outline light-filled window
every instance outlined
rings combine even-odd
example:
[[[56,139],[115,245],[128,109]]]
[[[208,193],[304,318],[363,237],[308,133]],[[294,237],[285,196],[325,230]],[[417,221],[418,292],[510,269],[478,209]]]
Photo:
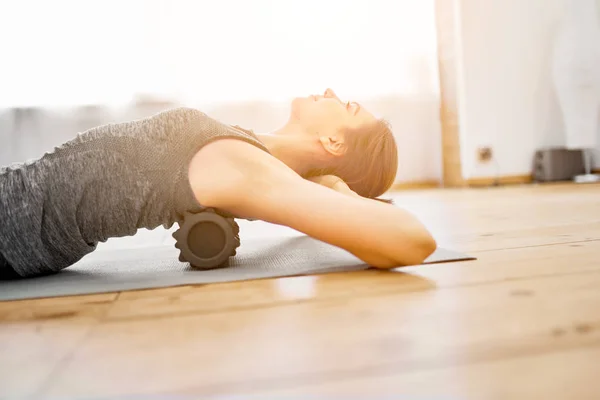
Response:
[[[434,9],[434,0],[51,0],[15,0],[2,2],[0,17],[0,108],[19,106],[69,106],[85,104],[124,104],[140,94],[156,95],[191,104],[248,100],[284,100],[297,95],[319,92],[329,86],[344,96],[369,97],[392,95],[407,95],[437,91],[437,66]]]

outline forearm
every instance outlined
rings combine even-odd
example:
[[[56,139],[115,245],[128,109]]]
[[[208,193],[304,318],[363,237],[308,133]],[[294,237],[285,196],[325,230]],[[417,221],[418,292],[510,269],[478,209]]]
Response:
[[[363,197],[351,191],[345,194],[350,200],[333,204],[321,208],[310,217],[329,222],[334,211],[338,214],[339,226],[331,226],[340,243],[348,243],[348,250],[359,258],[373,266],[386,269],[400,266],[421,264],[436,248],[435,240],[427,229],[413,214],[406,210],[377,200]],[[348,230],[346,226],[353,226],[354,230]],[[353,237],[344,237],[338,235],[347,235]],[[357,203],[355,206],[350,201]]]
[[[370,265],[380,268],[391,268],[399,266],[421,264],[435,249],[436,245],[432,236],[418,219],[406,210],[374,200],[345,195],[322,186],[305,180],[272,177],[265,182],[271,182],[261,187],[255,184],[252,198],[243,202],[237,209],[244,214],[273,223],[288,226],[315,238],[347,250]]]
[[[380,218],[389,219],[382,233],[382,244],[387,249],[380,254],[388,254],[388,256],[380,257],[376,265],[380,268],[392,268],[402,265],[414,265],[421,264],[437,247],[436,241],[428,230],[413,214],[406,210],[380,200],[365,198],[355,193],[355,197],[369,206],[373,205],[378,208],[386,207],[386,212],[382,214]],[[355,255],[363,258],[359,253]],[[369,255],[364,254],[365,258]]]

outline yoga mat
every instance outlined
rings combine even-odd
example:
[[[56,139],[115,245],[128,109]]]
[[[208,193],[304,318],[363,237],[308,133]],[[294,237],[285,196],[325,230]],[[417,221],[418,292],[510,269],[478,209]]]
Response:
[[[183,285],[204,284],[292,276],[363,270],[369,267],[357,258],[343,250],[303,235],[278,237],[241,237],[242,244],[235,257],[230,260],[230,267],[205,271],[193,269],[186,263],[178,262],[178,250],[171,245],[125,249],[96,250],[72,266],[54,275],[21,280],[0,281],[0,301],[101,293],[132,290],[169,287]],[[425,264],[475,259],[464,254],[440,248],[426,260]]]

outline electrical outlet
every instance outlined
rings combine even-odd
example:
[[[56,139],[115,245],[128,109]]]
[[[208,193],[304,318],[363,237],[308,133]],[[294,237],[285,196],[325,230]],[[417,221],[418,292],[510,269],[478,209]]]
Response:
[[[477,154],[479,162],[487,162],[491,160],[493,156],[492,148],[490,147],[481,147],[477,149]]]

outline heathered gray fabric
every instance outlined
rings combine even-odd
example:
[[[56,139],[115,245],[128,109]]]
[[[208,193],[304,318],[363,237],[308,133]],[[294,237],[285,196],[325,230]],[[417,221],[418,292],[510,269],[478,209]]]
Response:
[[[161,225],[169,229],[185,211],[198,211],[202,209],[193,196],[187,177],[187,168],[191,159],[200,148],[213,140],[229,137],[246,141],[268,152],[262,143],[251,133],[219,122],[198,110],[190,108],[177,108],[135,121],[104,125],[79,134],[73,139],[36,160],[0,168],[0,277],[28,277],[53,273],[70,266],[94,250],[98,243],[113,237],[132,236],[141,228],[153,229]]]

